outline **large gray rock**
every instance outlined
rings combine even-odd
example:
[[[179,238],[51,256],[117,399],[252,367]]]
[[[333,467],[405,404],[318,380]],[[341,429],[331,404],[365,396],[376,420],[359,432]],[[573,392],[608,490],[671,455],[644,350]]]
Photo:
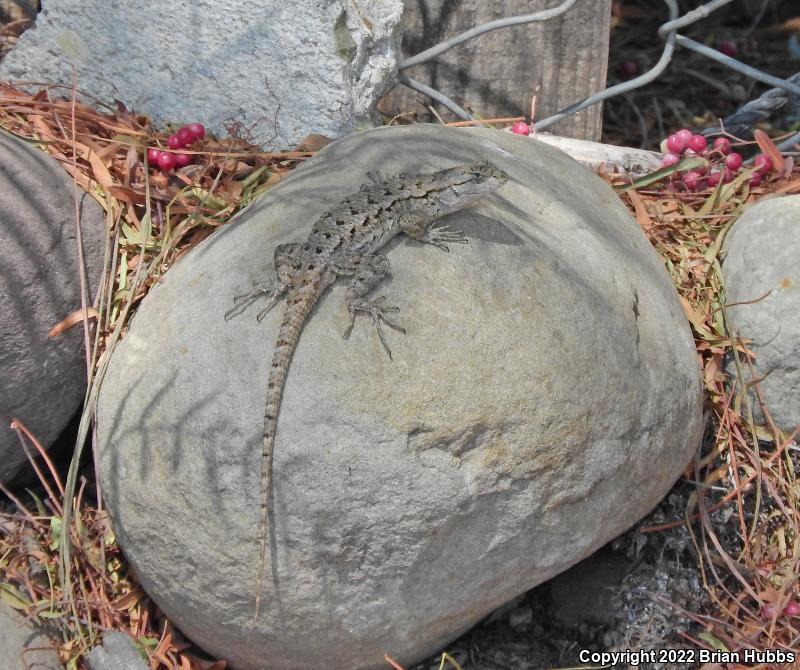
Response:
[[[149,115],[158,123],[200,120],[215,132],[224,133],[232,126],[251,139],[277,149],[292,146],[310,132],[336,136],[353,130],[361,123],[366,123],[374,105],[395,74],[394,36],[402,13],[402,0],[374,0],[366,4],[339,0],[252,0],[245,4],[237,0],[148,0],[132,3],[127,0],[47,0],[33,28],[23,34],[14,50],[0,63],[0,78],[71,83],[71,63],[76,63],[80,88],[106,100],[121,99],[131,108]]]
[[[53,158],[23,142],[0,131],[0,380],[0,481],[8,481],[27,461],[16,434],[8,427],[12,417],[20,418],[47,447],[58,435],[83,401],[86,383],[82,328],[78,326],[56,337],[48,337],[48,331],[70,313],[80,307],[80,293],[74,205],[72,180]],[[106,231],[103,211],[91,197],[80,191],[82,238],[90,290],[94,290],[102,269]]]
[[[147,591],[191,639],[237,668],[383,668],[387,652],[407,665],[432,653],[504,602],[574,564],[646,514],[669,489],[698,443],[701,426],[701,386],[693,342],[680,304],[661,261],[610,187],[557,150],[508,133],[412,126],[363,132],[331,145],[276,187],[243,216],[182,259],[144,300],[108,370],[98,407],[98,434],[104,492],[121,543]],[[484,157],[510,173],[510,182],[479,205],[452,218],[471,240],[448,253],[401,238],[388,245],[393,274],[378,291],[399,307],[407,336],[388,331],[395,362],[388,360],[371,325],[360,319],[350,340],[341,339],[349,319],[343,305],[344,285],[335,285],[310,317],[290,371],[277,433],[271,550],[262,615],[251,633],[258,552],[259,471],[266,381],[282,308],[257,324],[254,310],[227,323],[222,319],[233,298],[270,273],[274,245],[304,239],[315,217],[360,185],[366,172],[428,171]]]
[[[770,414],[780,428],[792,432],[800,423],[800,318],[800,270],[798,264],[800,225],[800,194],[761,201],[747,209],[731,228],[725,240],[723,269],[731,330],[742,337],[753,341],[750,347],[755,354],[754,372]],[[757,421],[765,421],[755,394],[750,394]],[[745,382],[753,381],[750,371],[743,361]],[[736,376],[735,364],[732,360],[728,366],[729,372]]]
[[[55,641],[42,629],[35,626],[21,614],[0,601],[0,667],[4,670],[64,670],[64,666],[60,661]]]

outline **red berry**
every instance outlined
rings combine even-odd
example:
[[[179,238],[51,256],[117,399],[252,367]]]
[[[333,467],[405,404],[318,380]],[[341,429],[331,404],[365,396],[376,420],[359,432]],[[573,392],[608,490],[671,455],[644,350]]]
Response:
[[[704,185],[703,180],[701,174],[695,171],[689,171],[683,176],[683,181],[687,188],[692,191],[701,189]]]
[[[668,137],[666,141],[666,148],[670,153],[679,155],[683,152],[686,147],[686,142],[680,137],[676,133]]]
[[[178,149],[183,147],[183,144],[177,134],[171,134],[167,140],[167,144],[170,149]]]
[[[187,126],[192,133],[196,139],[202,139],[205,135],[205,128],[203,124],[198,122],[194,122]]]
[[[620,65],[620,71],[622,75],[628,78],[632,78],[639,74],[639,66],[637,62],[630,60],[625,60]]]
[[[678,137],[682,138],[685,144],[688,144],[689,140],[695,135],[687,128],[682,128],[675,133]]]
[[[724,137],[719,137],[714,140],[713,148],[718,151],[723,155],[728,155],[731,150],[731,143],[729,139]]]
[[[158,159],[160,152],[157,148],[147,148],[147,159],[148,163],[151,167],[157,165]]]
[[[668,167],[676,164],[680,161],[679,156],[674,153],[666,153],[662,158],[660,164],[661,167]]]
[[[719,43],[718,50],[725,55],[732,58],[736,57],[738,53],[738,48],[735,42],[730,40],[726,40]]]
[[[757,187],[761,185],[763,178],[762,174],[756,171],[750,178],[748,183],[752,187]]]
[[[784,613],[788,616],[793,617],[800,616],[800,602],[793,599],[788,602],[784,608]]]
[[[705,137],[699,134],[695,134],[687,141],[687,147],[693,151],[699,154],[705,152],[707,148],[707,141]]]
[[[762,175],[766,173],[773,169],[774,165],[772,159],[768,156],[764,154],[757,154],[754,159],[754,166]]]
[[[195,157],[191,154],[181,153],[177,153],[175,156],[175,165],[178,169],[186,166],[192,163]]]
[[[165,172],[172,170],[175,166],[176,162],[175,155],[171,153],[162,151],[158,157],[158,165],[161,170]]]
[[[178,139],[180,143],[180,147],[186,146],[190,144],[195,140],[195,136],[191,129],[187,126],[183,126],[178,130],[176,134]]]
[[[709,187],[713,187],[717,186],[720,181],[721,177],[721,173],[717,170],[710,172],[708,176],[707,181]]]
[[[726,156],[725,163],[726,167],[734,171],[738,170],[742,166],[743,162],[742,156],[738,153],[732,152]]]
[[[530,129],[528,125],[523,121],[516,121],[512,126],[511,131],[516,134],[526,135],[526,136],[530,134]]]
[[[723,179],[724,183],[728,183],[732,182],[735,177],[735,172],[727,167],[724,170],[724,174]]]

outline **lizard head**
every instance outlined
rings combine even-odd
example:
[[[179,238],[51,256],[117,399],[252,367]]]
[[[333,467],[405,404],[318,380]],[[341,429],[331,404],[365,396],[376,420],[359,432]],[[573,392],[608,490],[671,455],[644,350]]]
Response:
[[[485,161],[461,165],[436,172],[431,175],[431,188],[438,196],[439,202],[445,211],[450,212],[458,210],[468,205],[482,197],[499,189],[508,181],[508,175],[502,170]]]

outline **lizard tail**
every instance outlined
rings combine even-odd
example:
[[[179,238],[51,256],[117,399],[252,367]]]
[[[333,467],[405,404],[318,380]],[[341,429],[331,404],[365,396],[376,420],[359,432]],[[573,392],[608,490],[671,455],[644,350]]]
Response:
[[[268,379],[262,451],[261,470],[259,538],[259,555],[256,591],[255,610],[251,627],[255,624],[259,616],[263,591],[263,584],[269,537],[269,520],[268,507],[272,489],[272,477],[273,455],[278,415],[283,397],[286,379],[290,363],[297,346],[305,321],[320,296],[319,286],[315,282],[309,281],[296,288],[289,296],[285,313],[279,331]]]

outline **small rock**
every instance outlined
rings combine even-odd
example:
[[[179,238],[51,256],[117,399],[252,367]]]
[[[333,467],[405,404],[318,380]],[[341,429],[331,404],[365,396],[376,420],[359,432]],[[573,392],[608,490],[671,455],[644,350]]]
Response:
[[[37,627],[19,613],[0,601],[0,667],[4,670],[64,670],[64,665],[60,662],[55,643],[43,629]]]
[[[732,331],[741,337],[753,341],[748,347],[755,353],[754,374],[759,383],[767,407],[777,426],[791,433],[800,423],[800,322],[800,266],[797,261],[800,245],[800,194],[763,200],[745,210],[729,231],[725,241],[723,270],[726,292],[727,311]],[[766,421],[754,394],[750,393],[757,422]],[[753,378],[744,359],[744,382],[749,383]],[[737,376],[735,362],[731,358],[726,369],[731,375]]]
[[[72,180],[53,158],[23,141],[0,131],[0,295],[0,468],[0,482],[8,481],[27,461],[16,434],[9,426],[12,417],[20,419],[47,448],[59,435],[83,401],[86,383],[82,328],[78,325],[56,337],[49,337],[47,332],[69,314],[81,306]],[[103,213],[97,202],[83,191],[79,191],[83,242],[90,297],[96,288],[102,269],[106,231]]]
[[[91,670],[148,670],[149,666],[143,659],[130,636],[125,633],[117,631],[107,631],[103,637],[103,644],[91,650],[88,657],[88,662]]]
[[[509,614],[509,624],[511,628],[518,629],[526,628],[533,622],[533,610],[529,607],[514,608]]]

